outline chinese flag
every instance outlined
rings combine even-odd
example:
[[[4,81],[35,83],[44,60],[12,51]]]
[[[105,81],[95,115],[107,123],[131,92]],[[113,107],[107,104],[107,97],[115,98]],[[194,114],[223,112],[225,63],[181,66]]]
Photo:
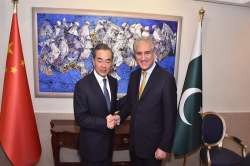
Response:
[[[38,161],[40,157],[41,153],[41,146],[40,142],[34,113],[33,109],[32,102],[27,79],[23,54],[22,50],[17,17],[15,10],[12,18],[12,23],[9,42],[8,47],[7,60],[6,64],[4,84],[3,89],[1,110],[0,123],[0,141],[1,145],[7,156],[14,166],[26,166],[35,165]]]

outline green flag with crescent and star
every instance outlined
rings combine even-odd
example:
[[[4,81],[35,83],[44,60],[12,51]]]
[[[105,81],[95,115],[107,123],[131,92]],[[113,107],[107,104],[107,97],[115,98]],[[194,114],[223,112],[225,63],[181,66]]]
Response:
[[[177,156],[181,155],[185,155],[191,152],[200,147],[201,143],[201,117],[199,113],[201,109],[202,105],[202,64],[201,41],[201,32],[202,34],[201,26],[201,22],[199,22],[197,31],[196,38],[193,49],[191,59],[189,63],[186,75],[185,80],[180,99],[178,109],[178,115],[176,123],[176,127],[174,140],[172,152]]]

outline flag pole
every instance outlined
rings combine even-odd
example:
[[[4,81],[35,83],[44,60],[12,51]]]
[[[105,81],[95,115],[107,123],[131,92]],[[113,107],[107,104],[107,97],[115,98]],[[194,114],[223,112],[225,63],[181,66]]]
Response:
[[[200,20],[201,24],[201,28],[202,27],[203,19],[204,19],[205,11],[202,7],[199,11]],[[202,115],[202,109],[200,111],[200,115]],[[201,46],[201,54],[202,52],[202,44]],[[203,100],[203,96],[202,99]],[[203,101],[201,102],[203,103]],[[201,107],[202,108],[202,104]],[[202,78],[202,80],[203,80],[203,79]]]
[[[204,17],[206,11],[202,8],[199,10],[200,21],[201,23],[201,28],[202,26],[202,25]],[[200,113],[202,119],[202,110],[200,110]],[[202,43],[201,45],[201,55],[202,53]],[[202,103],[205,103],[203,102],[204,98],[202,96]],[[201,165],[201,159],[199,154],[200,162]],[[200,79],[203,80],[203,79],[204,78]],[[203,75],[202,76],[203,78]],[[202,105],[201,106],[202,108]]]
[[[205,11],[202,7],[199,11],[200,20],[202,23],[205,13]]]
[[[14,8],[13,6],[14,10],[13,8],[13,13],[17,13],[17,6],[18,0],[12,0],[13,4]]]

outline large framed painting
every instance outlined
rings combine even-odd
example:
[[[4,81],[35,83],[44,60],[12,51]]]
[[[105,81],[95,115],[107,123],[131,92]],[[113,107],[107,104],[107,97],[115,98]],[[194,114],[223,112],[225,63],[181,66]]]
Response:
[[[59,9],[49,8],[33,8],[33,36],[35,91],[36,97],[71,97],[73,93],[74,87],[76,82],[88,74],[93,71],[91,50],[99,43],[106,43],[111,47],[114,54],[114,64],[112,72],[110,74],[118,80],[118,96],[126,94],[130,73],[138,67],[133,57],[133,44],[136,39],[142,36],[146,37],[150,36],[153,40],[155,44],[155,49],[157,57],[157,63],[172,74],[177,78],[177,69],[180,45],[181,29],[181,25],[182,17],[178,16],[160,15],[140,13],[132,13],[105,11],[89,10]]]

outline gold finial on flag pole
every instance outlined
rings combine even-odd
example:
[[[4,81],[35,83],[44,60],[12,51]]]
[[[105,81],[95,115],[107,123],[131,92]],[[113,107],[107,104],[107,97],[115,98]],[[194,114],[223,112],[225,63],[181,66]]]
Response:
[[[202,7],[199,11],[200,20],[202,23],[205,13],[205,11]]]
[[[13,12],[16,13],[17,13],[17,6],[18,0],[12,0],[14,7]]]

